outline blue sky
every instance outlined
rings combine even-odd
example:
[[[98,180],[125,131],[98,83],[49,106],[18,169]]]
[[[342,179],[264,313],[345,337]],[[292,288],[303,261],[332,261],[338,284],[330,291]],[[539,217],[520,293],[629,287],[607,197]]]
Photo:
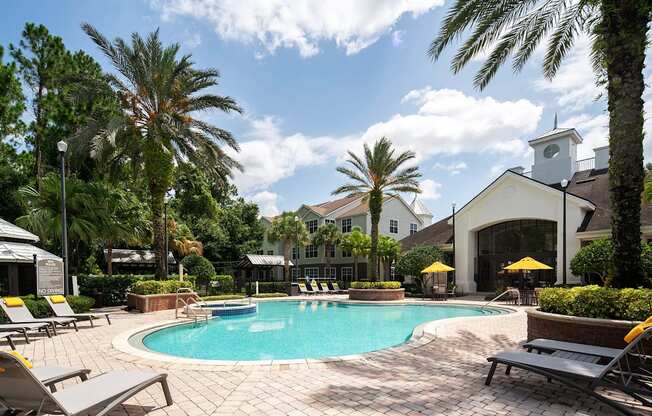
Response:
[[[79,27],[82,22],[90,22],[109,38],[128,37],[134,30],[143,33],[159,28],[164,42],[179,42],[184,52],[192,54],[197,66],[219,68],[222,76],[218,93],[234,97],[245,108],[245,115],[205,114],[201,116],[235,133],[243,148],[238,156],[247,170],[234,178],[241,194],[259,204],[266,215],[297,208],[302,202],[315,203],[332,198],[329,193],[345,180],[334,169],[343,162],[346,150],[361,152],[362,143],[387,135],[399,148],[416,151],[423,176],[423,200],[437,218],[448,214],[451,202],[465,203],[507,167],[532,164],[527,140],[552,128],[554,113],[559,113],[560,126],[577,128],[585,139],[579,157],[592,157],[592,148],[606,143],[607,119],[604,100],[595,100],[601,91],[595,87],[587,56],[588,41],[581,39],[554,81],[545,81],[540,72],[541,50],[523,72],[515,76],[507,65],[484,92],[473,90],[472,79],[482,60],[472,62],[461,74],[453,75],[449,69],[451,50],[438,62],[430,62],[425,53],[449,4],[441,0],[372,0],[343,3],[332,0],[197,0],[43,1],[7,0],[0,16],[0,44],[16,43],[26,21],[45,24],[51,32],[62,37],[68,49],[83,49],[111,69]]]

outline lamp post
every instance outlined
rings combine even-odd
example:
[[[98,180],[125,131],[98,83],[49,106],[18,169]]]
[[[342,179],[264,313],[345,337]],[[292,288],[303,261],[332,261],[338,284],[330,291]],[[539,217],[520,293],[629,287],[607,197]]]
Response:
[[[64,295],[70,295],[70,288],[68,272],[68,257],[67,224],[66,203],[65,180],[65,156],[68,146],[65,141],[62,140],[57,143],[57,148],[59,152],[60,159],[61,193],[61,208],[62,240],[61,253],[63,261],[64,271]]]
[[[568,180],[564,179],[560,183],[562,188],[563,194],[563,216],[562,223],[563,221],[562,242],[562,260],[563,264],[562,269],[562,281],[563,285],[567,285],[567,257],[566,234],[566,223],[567,211],[566,204],[567,192]]]
[[[169,246],[168,248],[169,243],[168,232],[168,221],[167,216],[169,197],[167,190],[164,197],[164,214],[165,236],[165,251],[164,255],[165,273],[166,280],[169,275],[168,264]]]
[[[454,201],[452,204],[452,221],[453,229],[452,250],[452,266],[455,270],[455,214],[456,204]],[[456,271],[454,270],[452,271],[453,275],[453,285],[457,284],[456,283]]]
[[[299,216],[294,216],[295,222],[295,230],[296,236],[295,235],[296,252],[296,266],[295,264],[297,271],[297,281],[299,281],[300,277],[300,272],[299,261],[300,257],[299,238],[299,225],[298,225],[300,220]]]

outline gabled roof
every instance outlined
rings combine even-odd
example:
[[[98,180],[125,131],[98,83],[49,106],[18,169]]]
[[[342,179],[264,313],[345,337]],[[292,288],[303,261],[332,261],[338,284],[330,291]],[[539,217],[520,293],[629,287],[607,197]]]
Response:
[[[284,266],[284,256],[280,255],[269,255],[249,254],[245,254],[241,260],[238,265],[239,267],[256,266]],[[292,266],[294,265],[291,260],[288,265]]]
[[[61,260],[61,258],[40,248],[28,243],[12,242],[8,242],[0,241],[0,263],[32,263],[34,260],[34,255],[36,255],[38,259],[52,259]]]
[[[570,134],[573,140],[577,145],[583,142],[581,135],[573,128],[563,128],[557,127],[537,137],[528,141],[530,145],[539,143],[554,139]]]
[[[452,243],[453,237],[453,226],[449,222],[450,216],[448,216],[428,226],[416,233],[406,237],[400,241],[402,251],[406,251],[412,248],[420,246],[439,246]]]
[[[417,196],[416,194],[410,206],[414,212],[418,215],[427,215],[431,216],[433,215],[430,211],[421,200],[419,200]]]
[[[0,219],[0,240],[17,240],[29,242],[39,242],[39,237],[26,230],[23,229],[1,218]]]
[[[367,214],[369,211],[369,207],[368,202],[362,202],[361,204],[357,205],[350,209],[342,212],[338,214],[336,218],[340,219],[341,218],[350,217],[354,216]],[[383,204],[392,199],[396,199],[400,201],[413,215],[415,219],[422,223],[422,220],[413,209],[410,205],[406,203],[404,199],[400,196],[388,196],[384,198]]]
[[[349,204],[355,201],[360,199],[360,197],[345,197],[342,198],[313,205],[305,205],[305,206],[319,214],[319,215],[326,216],[339,209],[344,207]]]

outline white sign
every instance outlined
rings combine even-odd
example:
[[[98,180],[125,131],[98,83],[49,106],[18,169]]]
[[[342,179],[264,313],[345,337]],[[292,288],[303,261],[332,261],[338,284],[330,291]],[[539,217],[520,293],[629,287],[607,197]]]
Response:
[[[59,294],[64,294],[64,282],[63,261],[54,259],[39,259],[36,264],[37,284],[37,296],[45,296]]]

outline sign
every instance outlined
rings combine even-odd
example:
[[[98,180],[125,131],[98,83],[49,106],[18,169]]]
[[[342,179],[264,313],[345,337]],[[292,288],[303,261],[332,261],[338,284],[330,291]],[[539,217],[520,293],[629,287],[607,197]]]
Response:
[[[59,294],[64,294],[64,282],[63,261],[54,259],[40,259],[36,261],[37,289],[37,296],[45,296]]]

